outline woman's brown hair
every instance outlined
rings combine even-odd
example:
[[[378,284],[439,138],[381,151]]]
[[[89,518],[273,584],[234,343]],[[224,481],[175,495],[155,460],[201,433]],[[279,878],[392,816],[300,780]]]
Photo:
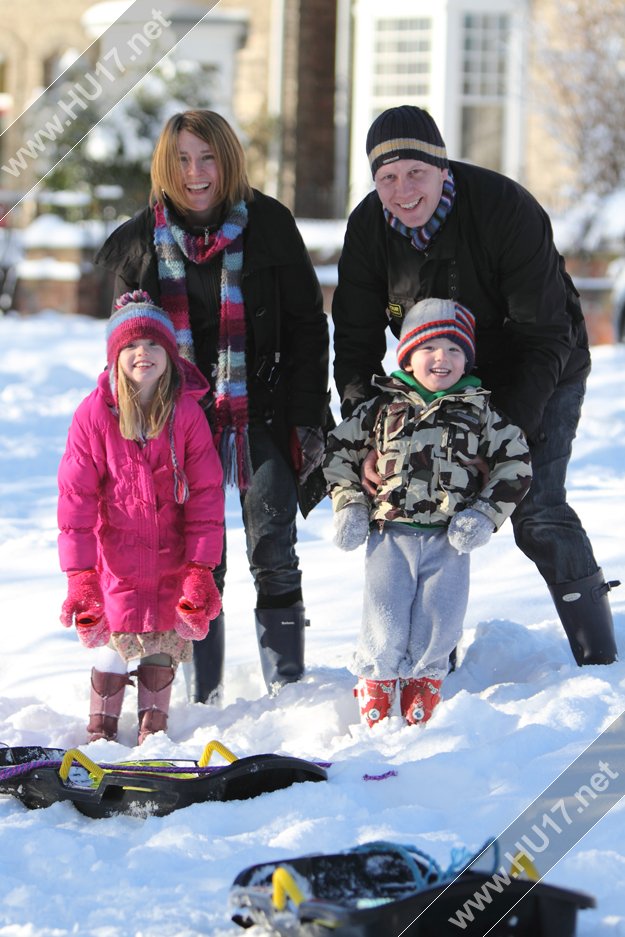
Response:
[[[184,215],[191,209],[183,182],[179,152],[178,138],[181,131],[186,130],[207,143],[212,149],[219,171],[218,200],[227,212],[240,198],[249,201],[252,197],[252,192],[247,176],[244,150],[236,134],[228,122],[218,113],[208,110],[198,109],[177,113],[167,121],[157,141],[152,160],[151,171],[152,187],[149,200],[163,204],[165,194],[178,212]]]

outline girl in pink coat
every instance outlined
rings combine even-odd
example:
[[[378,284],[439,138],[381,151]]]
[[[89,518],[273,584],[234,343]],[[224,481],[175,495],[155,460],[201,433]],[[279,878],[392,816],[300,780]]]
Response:
[[[178,663],[192,659],[192,640],[205,638],[209,622],[218,615],[222,603],[211,573],[222,557],[224,504],[221,463],[214,447],[208,422],[199,401],[208,390],[207,382],[196,367],[179,356],[175,330],[167,314],[153,303],[148,294],[140,290],[120,296],[107,327],[107,370],[99,378],[97,388],[79,405],[73,418],[58,475],[59,495],[58,510],[60,563],[68,578],[68,592],[60,619],[67,628],[75,623],[81,643],[97,650],[91,680],[89,740],[116,739],[125,686],[131,683],[127,662],[137,659],[139,743],[152,733],[166,729],[172,685]]]

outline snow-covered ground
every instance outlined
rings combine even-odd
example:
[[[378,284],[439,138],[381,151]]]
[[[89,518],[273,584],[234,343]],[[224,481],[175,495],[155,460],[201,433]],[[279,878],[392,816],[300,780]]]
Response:
[[[229,920],[228,891],[235,874],[249,865],[317,851],[331,852],[378,838],[417,846],[446,866],[453,847],[476,848],[502,831],[625,709],[625,664],[579,669],[574,664],[542,578],[514,546],[509,524],[473,559],[471,595],[458,671],[445,681],[444,700],[426,730],[404,726],[398,715],[372,732],[359,725],[348,664],[359,625],[364,550],[344,555],[332,545],[332,515],[327,501],[300,525],[299,546],[309,618],[306,678],[269,699],[265,694],[255,647],[252,586],[244,555],[242,526],[236,498],[228,496],[229,572],[225,600],[227,623],[227,678],[223,709],[187,703],[182,672],[174,685],[169,734],[152,737],[137,750],[133,690],[126,696],[119,743],[85,743],[90,655],[57,620],[66,585],[56,557],[56,470],[73,409],[92,388],[104,361],[103,323],[46,312],[30,319],[0,318],[0,596],[3,648],[0,658],[0,741],[10,746],[81,747],[95,760],[111,762],[132,756],[198,758],[207,741],[219,739],[239,756],[271,751],[330,763],[328,782],[299,785],[249,801],[195,805],[164,817],[88,820],[68,802],[30,812],[11,796],[0,796],[0,937],[223,937],[243,932]],[[594,368],[569,477],[570,499],[584,521],[608,578],[625,580],[625,346],[595,348]],[[546,881],[594,894],[598,909],[578,912],[579,937],[625,937],[625,827],[622,801],[547,875]],[[611,594],[618,642],[625,649],[625,585]],[[366,781],[362,776],[383,774],[395,770],[386,780]]]

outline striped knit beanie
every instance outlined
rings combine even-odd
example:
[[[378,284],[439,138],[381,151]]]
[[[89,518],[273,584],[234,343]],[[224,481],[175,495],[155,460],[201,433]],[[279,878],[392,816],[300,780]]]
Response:
[[[122,295],[115,301],[114,308],[106,328],[107,352],[107,361],[110,372],[114,375],[119,354],[122,349],[135,340],[143,338],[150,339],[163,346],[172,360],[176,362],[178,358],[178,351],[175,330],[169,315],[152,300],[148,293],[140,289]]]
[[[445,145],[437,125],[427,111],[413,105],[403,105],[387,109],[375,119],[367,133],[366,148],[373,178],[380,166],[402,159],[412,159],[422,161],[444,169],[449,166]]]
[[[421,345],[434,339],[442,338],[450,340],[463,349],[467,359],[465,373],[469,373],[475,364],[475,318],[469,310],[453,300],[434,298],[429,298],[417,302],[407,313],[402,324],[399,343],[397,347],[397,356],[400,368],[404,369],[414,351]]]

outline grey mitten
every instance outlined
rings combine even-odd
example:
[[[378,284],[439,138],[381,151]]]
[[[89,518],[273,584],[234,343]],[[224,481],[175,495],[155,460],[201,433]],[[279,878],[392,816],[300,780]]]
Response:
[[[493,523],[486,515],[479,511],[471,508],[467,508],[454,515],[449,525],[447,534],[449,542],[459,553],[468,553],[477,548],[484,545],[489,541],[494,529]]]
[[[334,514],[334,526],[335,530],[334,543],[341,549],[345,551],[352,551],[364,543],[367,537],[369,529],[369,508],[361,502],[350,502]]]

